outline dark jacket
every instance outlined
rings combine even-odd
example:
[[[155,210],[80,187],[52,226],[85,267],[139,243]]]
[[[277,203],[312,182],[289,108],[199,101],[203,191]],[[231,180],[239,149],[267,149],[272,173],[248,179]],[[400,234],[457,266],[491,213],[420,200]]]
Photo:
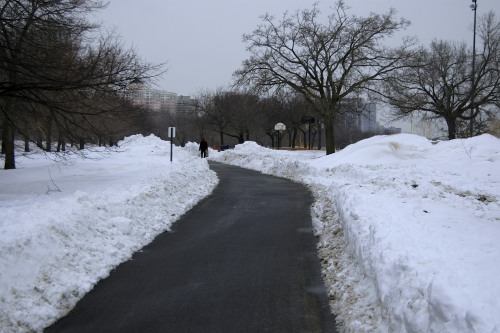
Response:
[[[206,151],[208,148],[208,144],[206,140],[205,142],[204,138],[200,143],[199,150],[202,151]]]

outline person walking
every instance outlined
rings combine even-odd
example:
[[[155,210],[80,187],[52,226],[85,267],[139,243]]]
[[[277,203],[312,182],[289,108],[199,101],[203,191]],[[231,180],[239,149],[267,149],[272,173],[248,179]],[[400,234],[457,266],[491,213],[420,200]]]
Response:
[[[203,138],[202,139],[199,146],[199,150],[201,153],[201,158],[204,158],[208,156],[208,145],[207,141]]]

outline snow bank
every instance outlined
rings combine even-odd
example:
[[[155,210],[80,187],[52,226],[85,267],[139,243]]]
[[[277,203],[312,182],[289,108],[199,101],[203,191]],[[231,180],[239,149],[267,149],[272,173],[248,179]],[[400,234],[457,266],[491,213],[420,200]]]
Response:
[[[168,230],[179,217],[212,191],[218,181],[215,173],[209,170],[208,163],[187,150],[174,146],[174,161],[170,163],[170,144],[156,137],[131,136],[120,142],[120,153],[97,149],[87,154],[90,159],[73,158],[70,164],[57,164],[38,155],[19,156],[17,161],[18,169],[0,171],[0,209],[2,213],[0,220],[0,325],[2,333],[40,331],[72,308],[81,297],[94,287],[97,281],[107,276],[114,267],[130,258],[132,254],[153,240],[156,235]]]
[[[291,179],[309,185],[316,199],[311,211],[316,234],[320,237],[318,247],[322,259],[324,278],[340,328],[346,332],[500,332],[500,266],[497,261],[500,256],[500,140],[488,135],[467,139],[433,144],[421,137],[401,134],[393,136],[380,136],[358,142],[335,154],[327,156],[317,151],[274,151],[249,142],[220,153],[210,150],[212,159]],[[66,312],[100,279],[163,231],[168,230],[180,216],[214,188],[217,182],[216,174],[209,170],[207,161],[198,157],[198,144],[190,143],[184,148],[174,147],[174,161],[170,163],[170,144],[155,137],[131,136],[120,143],[119,153],[96,148],[84,159],[74,156],[59,165],[39,155],[18,156],[17,170],[0,170],[0,325],[2,333],[40,331]]]
[[[346,332],[500,332],[500,266],[498,261],[500,257],[500,140],[488,135],[462,140],[455,140],[434,145],[426,139],[415,135],[402,134],[391,136],[379,136],[358,142],[335,154],[317,158],[317,152],[308,157],[302,152],[273,151],[249,142],[217,155],[214,159],[305,183],[310,186],[317,200],[312,209],[313,223],[320,237],[319,252],[323,260],[324,277],[332,299],[331,303],[340,326]]]

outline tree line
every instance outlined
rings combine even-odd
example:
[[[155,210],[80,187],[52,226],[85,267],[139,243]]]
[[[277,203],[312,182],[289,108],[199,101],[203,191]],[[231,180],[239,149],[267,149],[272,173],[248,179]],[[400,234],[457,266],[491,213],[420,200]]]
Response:
[[[180,144],[206,137],[219,144],[251,140],[276,147],[279,134],[273,127],[278,121],[286,124],[285,140],[290,147],[302,145],[321,147],[324,141],[327,155],[365,136],[355,126],[364,107],[358,101],[374,101],[390,106],[394,119],[416,116],[433,121],[444,120],[449,139],[480,134],[497,125],[500,106],[500,24],[492,11],[481,17],[477,34],[478,50],[474,57],[467,44],[435,39],[429,46],[423,46],[414,38],[403,38],[397,47],[387,47],[388,40],[408,27],[410,23],[392,9],[382,14],[373,13],[365,17],[350,15],[344,1],[338,1],[325,16],[316,4],[311,8],[285,14],[278,19],[268,14],[264,15],[255,30],[242,37],[250,55],[234,73],[234,82],[230,88],[201,92],[197,98],[198,103],[189,114],[149,111],[122,98],[131,81],[150,82],[163,72],[163,64],[155,65],[142,61],[134,50],[124,49],[113,33],[103,35],[99,26],[86,20],[88,13],[104,8],[105,4],[97,0],[65,0],[53,1],[31,0],[3,0],[0,6],[0,120],[5,168],[15,168],[15,138],[23,138],[26,143],[35,142],[47,149],[63,149],[67,142],[83,146],[87,140],[112,143],[122,136],[135,133],[153,133],[166,138],[166,126],[176,126],[177,139]]]
[[[478,52],[474,54],[465,42],[435,40],[428,46],[420,45],[415,37],[405,37],[397,47],[388,47],[386,42],[394,35],[403,31],[410,25],[404,18],[397,18],[393,9],[383,14],[374,14],[364,17],[349,15],[345,1],[338,1],[325,18],[316,3],[312,8],[284,14],[279,20],[268,14],[261,17],[262,22],[254,31],[242,37],[250,55],[234,74],[234,90],[201,94],[200,110],[206,124],[218,135],[217,141],[224,143],[224,136],[234,137],[240,142],[250,139],[250,123],[258,125],[260,133],[267,133],[273,146],[277,134],[272,128],[277,121],[286,123],[290,146],[294,147],[296,135],[305,128],[311,128],[319,143],[325,141],[327,155],[364,136],[356,132],[356,113],[363,115],[363,107],[355,101],[370,100],[390,107],[393,119],[413,117],[443,123],[449,139],[478,135],[497,126],[500,102],[500,24],[492,11],[481,17],[477,34]],[[314,124],[308,124],[303,119],[315,119]]]
[[[2,132],[2,152],[5,160],[4,169],[15,169],[15,138],[24,138],[27,150],[30,142],[45,143],[44,150],[52,150],[53,139],[57,141],[56,150],[64,150],[67,143],[76,144],[83,148],[86,140],[101,141],[113,141],[124,133],[133,132],[133,128],[141,117],[141,110],[120,96],[134,78],[146,81],[153,79],[162,73],[162,66],[143,62],[134,50],[123,48],[118,38],[112,33],[103,34],[99,26],[88,21],[88,14],[104,8],[106,4],[98,0],[62,0],[56,1],[34,0],[3,0],[0,4],[0,122]]]
[[[163,139],[169,140],[167,131],[168,127],[176,127],[176,134],[175,143],[183,146],[190,141],[199,142],[201,138],[206,138],[211,146],[231,146],[250,140],[267,147],[280,147],[319,149],[323,149],[325,140],[322,120],[317,118],[312,107],[303,97],[291,91],[270,95],[260,95],[254,92],[227,88],[219,88],[214,91],[203,91],[194,99],[189,112],[173,112],[167,109],[151,111],[147,113],[143,127],[144,133],[153,133]],[[336,125],[336,142],[338,150],[361,139],[378,134],[391,134],[390,130],[380,127],[374,120],[371,128],[363,129],[359,124],[362,120],[368,124],[370,119],[360,119],[367,116],[367,112],[362,112],[370,106],[365,100],[358,98],[345,100]],[[286,123],[286,130],[281,132],[274,129],[277,123]]]
[[[338,1],[325,19],[316,4],[310,9],[284,14],[279,20],[270,15],[263,15],[261,24],[252,32],[243,36],[250,56],[234,74],[236,84],[267,93],[291,90],[303,98],[324,126],[327,154],[334,153],[337,148],[335,130],[340,117],[344,112],[345,100],[365,96],[390,106],[394,116],[402,118],[415,114],[421,114],[423,118],[445,120],[449,139],[483,133],[489,123],[497,119],[500,101],[500,24],[492,11],[481,18],[477,36],[480,51],[474,56],[465,43],[436,40],[428,47],[420,45],[415,38],[404,38],[398,47],[388,47],[385,42],[392,36],[406,29],[410,22],[397,16],[393,9],[383,14],[371,14],[366,17],[348,15],[348,9],[344,1]],[[468,122],[475,123],[474,132],[467,133],[464,128]]]

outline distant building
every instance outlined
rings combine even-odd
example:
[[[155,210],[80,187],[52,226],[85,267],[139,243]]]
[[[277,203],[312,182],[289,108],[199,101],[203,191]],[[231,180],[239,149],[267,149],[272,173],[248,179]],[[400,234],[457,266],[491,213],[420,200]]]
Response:
[[[393,134],[397,133],[401,133],[401,129],[393,127],[388,128],[381,126],[377,120],[377,111],[376,104],[371,102],[367,102],[362,98],[348,98],[343,101],[344,107],[343,105],[344,110],[338,118],[338,126],[353,130],[356,129],[363,133],[380,134],[385,133],[389,133]]]
[[[366,103],[363,107],[359,117],[359,126],[360,130],[364,133],[369,132],[375,132],[379,130],[380,124],[376,121],[377,112],[375,103]]]
[[[189,96],[178,96],[176,108],[176,112],[177,116],[181,117],[192,116],[196,114],[197,106],[197,100],[193,99]]]
[[[150,110],[155,111],[163,111],[176,114],[186,115],[192,108],[194,110],[192,106],[196,105],[196,100],[195,100],[188,96],[180,96],[175,93],[163,90],[153,89],[147,86],[137,79],[132,81],[125,93],[125,97],[131,100],[135,104],[144,106]]]
[[[383,127],[383,128],[385,131],[385,133],[390,134],[398,134],[402,133],[402,129],[397,127],[390,126],[390,127],[386,128],[388,127]]]

